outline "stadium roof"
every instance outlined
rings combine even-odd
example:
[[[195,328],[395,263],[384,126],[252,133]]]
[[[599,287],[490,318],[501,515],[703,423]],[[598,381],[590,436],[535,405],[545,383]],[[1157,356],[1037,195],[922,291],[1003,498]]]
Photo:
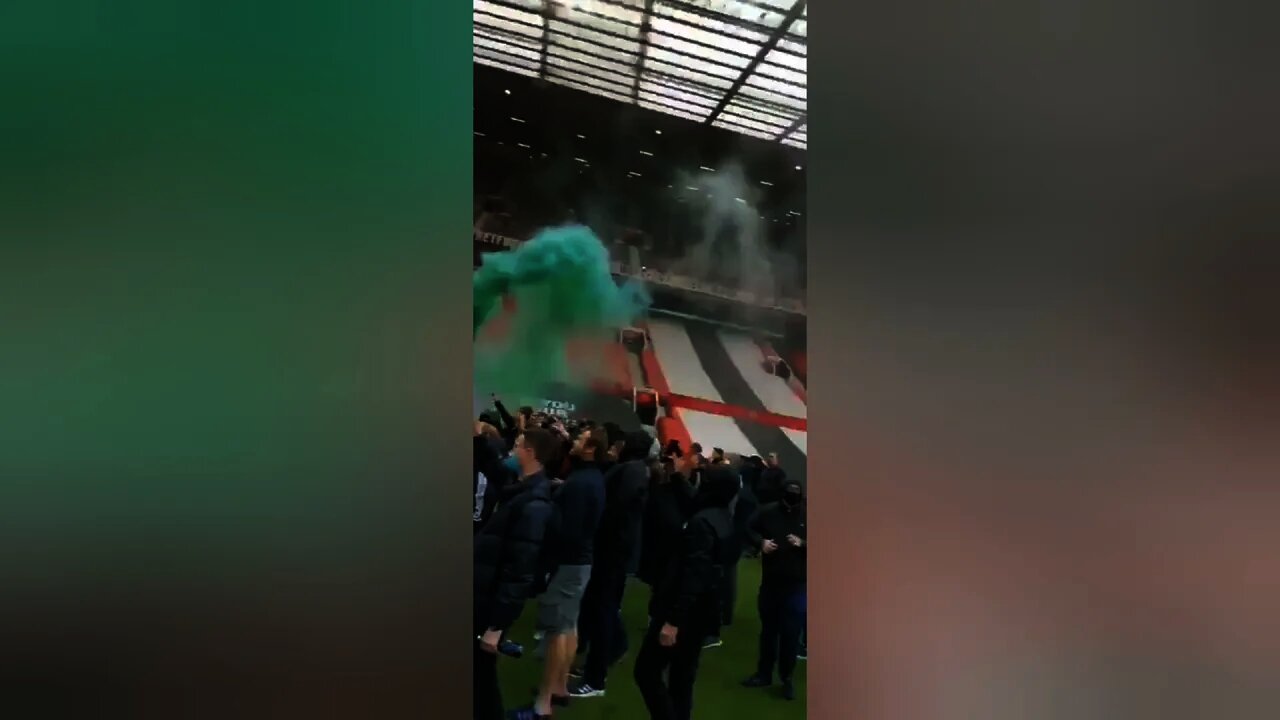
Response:
[[[805,0],[473,0],[473,37],[475,62],[744,134],[805,149],[807,145],[807,21]]]

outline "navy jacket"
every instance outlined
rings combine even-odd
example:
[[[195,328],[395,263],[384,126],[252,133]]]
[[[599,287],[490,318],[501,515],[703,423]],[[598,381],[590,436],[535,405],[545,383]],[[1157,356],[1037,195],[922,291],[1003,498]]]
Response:
[[[614,465],[605,476],[605,507],[597,529],[594,551],[594,566],[605,571],[625,576],[638,561],[639,539],[648,485],[648,469],[643,460],[629,460]]]
[[[549,539],[549,557],[552,565],[591,565],[593,560],[594,538],[605,506],[605,492],[604,475],[594,463],[576,463],[565,481],[553,495],[556,511],[554,526],[554,537]]]
[[[539,572],[542,568],[543,544],[554,510],[550,495],[550,486],[545,474],[539,473],[523,480],[507,492],[512,495],[503,501],[474,539],[473,580],[473,622],[477,633],[492,628],[506,630],[516,621],[525,603],[535,594]]]

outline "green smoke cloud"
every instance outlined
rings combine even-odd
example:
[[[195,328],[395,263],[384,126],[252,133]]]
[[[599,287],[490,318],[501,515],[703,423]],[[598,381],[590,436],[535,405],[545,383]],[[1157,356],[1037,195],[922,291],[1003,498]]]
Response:
[[[487,254],[473,277],[473,331],[477,336],[492,319],[506,294],[512,296],[517,307],[507,334],[499,343],[476,345],[475,379],[479,389],[514,396],[535,396],[552,384],[580,385],[585,379],[571,377],[566,359],[566,345],[571,339],[606,333],[637,320],[651,302],[643,287],[632,282],[619,287],[610,273],[608,253],[601,240],[588,228],[581,225],[544,229],[530,241],[509,252]]]

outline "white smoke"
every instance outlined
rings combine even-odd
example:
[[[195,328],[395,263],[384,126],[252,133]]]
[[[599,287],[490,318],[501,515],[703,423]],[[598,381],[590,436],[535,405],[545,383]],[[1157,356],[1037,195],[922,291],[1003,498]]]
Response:
[[[772,296],[777,290],[774,266],[765,239],[764,222],[757,206],[758,194],[749,182],[741,165],[731,162],[714,171],[706,169],[696,174],[683,174],[677,180],[677,192],[682,193],[700,214],[700,237],[690,242],[678,268],[689,276],[704,278],[725,274],[717,271],[727,267],[730,276],[737,278],[737,288],[765,296]]]

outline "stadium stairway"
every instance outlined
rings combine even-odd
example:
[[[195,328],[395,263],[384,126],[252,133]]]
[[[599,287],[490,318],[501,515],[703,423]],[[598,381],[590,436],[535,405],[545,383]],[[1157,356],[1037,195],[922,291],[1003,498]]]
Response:
[[[721,447],[727,451],[763,455],[775,451],[789,474],[803,480],[806,476],[807,457],[803,447],[804,441],[794,442],[782,429],[789,424],[799,437],[807,437],[807,427],[803,417],[782,417],[765,406],[745,380],[722,342],[715,326],[693,320],[660,316],[650,318],[648,325],[654,351],[674,394],[670,401],[685,408],[682,413],[691,436],[706,448]],[[712,412],[692,411],[687,408],[698,406],[698,398],[720,406]]]
[[[773,413],[803,418],[807,418],[807,407],[785,380],[769,372],[765,367],[766,357],[759,344],[752,338],[742,333],[720,330],[717,335],[734,367],[764,408]],[[807,454],[807,433],[781,427],[781,432],[803,453]]]
[[[768,410],[740,374],[721,341],[716,326],[694,320],[685,319],[677,324],[689,339],[706,376],[712,380],[720,397],[728,404],[754,413],[769,414]],[[790,476],[802,479],[806,476],[807,457],[804,452],[790,440],[778,425],[757,423],[737,418],[736,423],[749,438],[762,455],[772,452],[778,453],[781,463]]]
[[[724,403],[713,382],[703,369],[687,334],[680,324],[652,317],[647,324],[655,358],[671,392],[716,403]],[[714,447],[747,455],[760,454],[734,418],[685,408],[680,410],[680,417],[692,441],[699,442],[707,452]]]

